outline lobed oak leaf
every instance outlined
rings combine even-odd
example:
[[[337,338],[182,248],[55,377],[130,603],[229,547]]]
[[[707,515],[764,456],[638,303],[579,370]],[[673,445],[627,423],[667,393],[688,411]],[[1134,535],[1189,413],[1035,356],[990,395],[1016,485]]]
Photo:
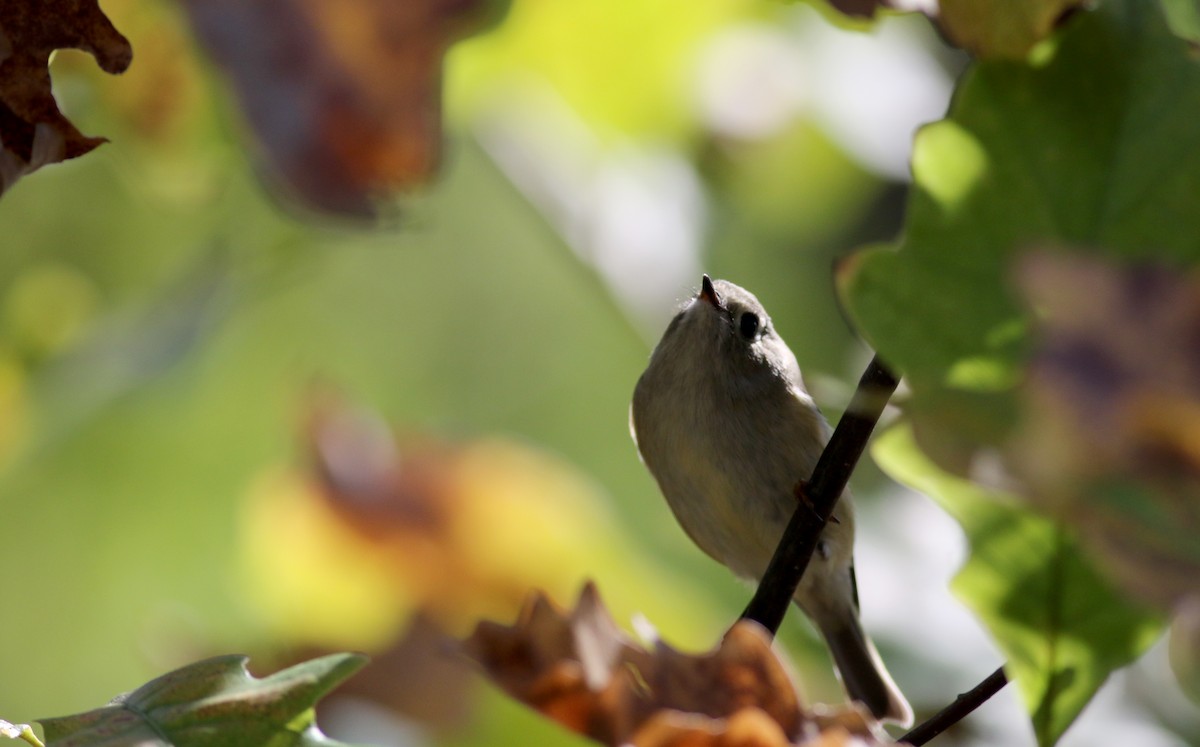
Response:
[[[441,58],[451,41],[478,26],[496,3],[485,0],[345,0],[335,3],[318,0],[267,0],[251,3],[235,0],[188,0],[184,3],[199,41],[229,78],[242,109],[271,169],[292,196],[319,210],[355,216],[373,216],[376,201],[384,192],[420,186],[434,175],[441,151]]]
[[[254,747],[271,744],[305,747],[348,747],[325,737],[318,728],[312,708],[316,702],[362,666],[366,659],[363,655],[342,653],[307,661],[262,678],[252,677],[246,668],[247,656],[229,655],[210,658],[167,673],[97,709],[70,716],[41,719],[48,745],[63,747],[97,747],[125,745],[199,747]]]
[[[51,54],[57,49],[73,48],[90,52],[105,72],[118,75],[128,67],[132,59],[132,49],[128,42],[113,26],[94,0],[10,0],[0,5],[0,195],[13,185],[20,177],[46,165],[83,155],[105,142],[105,138],[85,136],[61,113],[53,96],[48,64]]]
[[[506,693],[566,727],[606,745],[635,745],[639,747],[779,747],[795,744],[878,744],[873,721],[849,707],[819,717],[803,708],[788,671],[771,649],[770,638],[759,625],[745,620],[736,624],[714,650],[703,654],[684,654],[659,641],[651,651],[640,647],[621,632],[607,612],[593,584],[587,584],[573,610],[564,613],[539,592],[530,599],[513,626],[483,621],[463,643],[463,649]]]

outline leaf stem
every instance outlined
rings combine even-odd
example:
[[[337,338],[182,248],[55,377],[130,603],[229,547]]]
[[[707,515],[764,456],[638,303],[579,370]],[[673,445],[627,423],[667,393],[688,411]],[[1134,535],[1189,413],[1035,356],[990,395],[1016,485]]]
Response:
[[[912,745],[916,747],[923,745],[968,715],[1002,689],[1008,682],[1003,665],[971,690],[958,696],[952,703],[929,719],[915,727],[897,740],[898,743]]]
[[[43,743],[33,731],[29,724],[13,724],[4,720],[0,720],[0,736],[6,737],[10,739],[20,739],[27,742],[34,747],[45,747]]]
[[[810,502],[795,512],[752,599],[740,617],[756,621],[774,635],[778,629],[810,560],[819,537],[847,483],[886,404],[898,385],[898,379],[876,355],[862,376],[855,394],[822,454],[807,485],[806,496]]]

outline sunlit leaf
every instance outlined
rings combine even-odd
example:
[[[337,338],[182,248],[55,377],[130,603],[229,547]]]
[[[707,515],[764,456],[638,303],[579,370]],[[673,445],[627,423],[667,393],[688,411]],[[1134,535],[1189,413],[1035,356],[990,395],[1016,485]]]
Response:
[[[1131,604],[1089,563],[1068,527],[1039,515],[1009,497],[943,472],[917,448],[908,427],[898,426],[881,435],[872,452],[889,474],[932,497],[964,527],[972,549],[968,560],[953,582],[954,590],[987,626],[1007,658],[1006,671],[1015,680],[1031,715],[1039,745],[1052,745],[1072,723],[1113,670],[1129,663],[1148,648],[1162,628],[1158,617]]]
[[[656,747],[685,744],[700,747],[785,747],[790,744],[854,738],[855,744],[874,745],[873,722],[860,708],[848,706],[814,714],[803,707],[786,668],[771,649],[770,638],[755,622],[739,621],[713,651],[696,655],[682,653],[659,641],[652,651],[642,648],[618,629],[591,584],[585,587],[573,611],[564,612],[539,593],[532,597],[513,626],[484,621],[463,644],[465,650],[503,690],[547,717],[602,744]]]
[[[547,87],[604,142],[632,137],[688,143],[697,135],[700,125],[692,79],[686,74],[706,40],[728,24],[754,17],[755,12],[771,4],[741,0],[661,0],[651,3],[634,0],[576,0],[564,3],[547,3],[536,0],[514,0],[510,13],[497,29],[455,46],[451,57],[457,106],[470,111],[491,104],[497,93],[537,106]]]
[[[1031,312],[1018,300],[1009,283],[1014,258],[1034,244],[1084,245],[1109,256],[1154,257],[1181,263],[1200,259],[1200,146],[1200,129],[1200,69],[1185,43],[1168,30],[1156,2],[1110,0],[1072,20],[1048,60],[1035,65],[983,61],[967,72],[958,89],[949,118],[924,128],[917,137],[913,158],[914,183],[902,243],[856,256],[841,269],[840,284],[851,314],[885,359],[903,372],[913,392],[910,408],[919,442],[943,467],[966,474],[979,446],[1004,443],[1018,419],[1014,389],[1027,356]]]
[[[1200,42],[1200,4],[1195,0],[1160,0],[1168,23],[1174,32],[1182,37],[1194,43]]]
[[[365,663],[365,657],[357,654],[336,654],[299,664],[262,679],[252,677],[246,669],[247,657],[234,655],[213,658],[183,667],[156,679],[98,709],[72,716],[41,719],[48,745],[59,747],[97,747],[135,744],[180,747],[253,747],[294,745],[332,747],[340,744],[327,739],[317,727],[312,709],[316,702]]]
[[[113,74],[122,73],[131,63],[132,50],[128,42],[112,25],[94,0],[9,0],[0,6],[0,195],[22,176],[46,165],[85,154],[104,142],[104,138],[85,136],[60,112],[52,91],[48,64],[50,56],[56,49],[74,48],[90,52],[104,71]]]

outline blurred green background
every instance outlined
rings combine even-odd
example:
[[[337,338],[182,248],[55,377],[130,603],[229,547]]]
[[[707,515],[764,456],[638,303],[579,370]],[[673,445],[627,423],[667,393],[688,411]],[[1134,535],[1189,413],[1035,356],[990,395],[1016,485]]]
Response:
[[[671,643],[707,649],[741,610],[751,591],[688,544],[637,457],[627,430],[628,399],[653,343],[702,270],[749,287],[766,304],[830,419],[837,417],[870,353],[855,340],[833,298],[833,262],[863,242],[894,237],[900,227],[908,143],[914,126],[942,115],[960,63],[918,18],[890,18],[869,34],[840,29],[806,5],[743,1],[516,0],[499,26],[454,46],[446,60],[447,143],[442,173],[422,194],[401,197],[381,225],[368,225],[304,213],[277,196],[224,80],[197,49],[177,5],[149,0],[109,0],[103,8],[135,47],[135,63],[124,77],[105,78],[84,54],[59,53],[53,68],[59,101],[82,130],[113,141],[87,157],[29,175],[0,200],[0,577],[7,602],[0,623],[0,716],[13,722],[86,710],[172,667],[215,653],[245,650],[271,659],[303,647],[366,646],[361,613],[335,575],[287,594],[267,594],[307,548],[246,518],[276,476],[306,472],[299,427],[313,381],[324,381],[403,432],[468,444],[501,442],[537,458],[529,469],[561,475],[520,514],[489,527],[545,562],[514,564],[513,589],[545,588],[564,604],[592,577],[622,623],[639,612]],[[963,554],[957,528],[922,499],[899,491],[867,464],[855,478],[864,513],[859,562],[867,620],[897,680],[920,712],[938,709],[1000,663],[983,635],[943,588]],[[356,736],[382,744],[573,744],[579,742],[473,681],[453,726],[377,713],[348,717]],[[840,698],[823,652],[805,622],[787,621],[780,641],[812,700]],[[1178,707],[1142,707],[1121,694],[1124,705],[1069,733],[1127,728],[1157,744],[1182,744],[1159,724],[1186,723]],[[1011,693],[1005,693],[982,730],[965,727],[952,741],[1001,744],[1028,734]],[[517,604],[476,606],[452,604],[441,622],[458,634],[481,614],[511,620]],[[397,588],[382,604],[401,626],[424,602]],[[330,627],[303,624],[319,614],[336,620]]]

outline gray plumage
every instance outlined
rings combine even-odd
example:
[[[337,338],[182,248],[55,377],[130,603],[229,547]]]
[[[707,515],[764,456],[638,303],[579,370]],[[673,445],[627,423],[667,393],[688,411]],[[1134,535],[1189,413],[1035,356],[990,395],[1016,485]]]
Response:
[[[635,388],[630,423],[638,450],[683,529],[702,550],[741,577],[756,580],[761,577],[797,504],[796,483],[810,477],[831,430],[805,389],[795,356],[776,332],[765,310],[752,294],[731,282],[705,278],[700,293],[685,303],[669,325]],[[839,500],[794,599],[825,637],[848,695],[866,705],[879,718],[911,724],[912,710],[892,681],[860,624],[853,563],[854,507],[848,490]]]

